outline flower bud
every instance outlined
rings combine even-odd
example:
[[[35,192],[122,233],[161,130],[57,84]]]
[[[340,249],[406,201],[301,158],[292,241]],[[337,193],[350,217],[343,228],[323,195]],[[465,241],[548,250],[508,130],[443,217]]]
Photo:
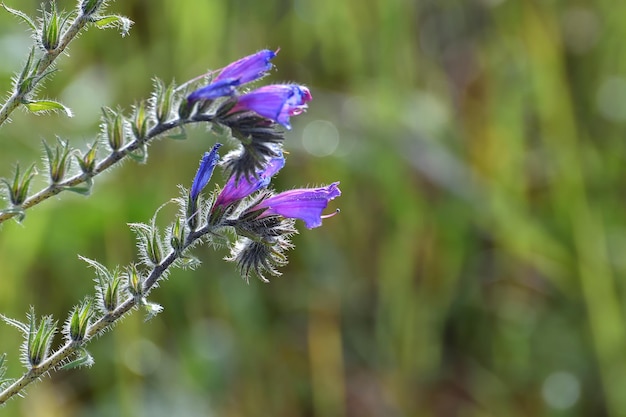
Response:
[[[62,23],[61,18],[57,12],[56,6],[56,2],[51,2],[51,10],[49,14],[44,12],[41,34],[41,43],[46,51],[50,51],[54,50],[58,47],[60,39],[60,34],[62,27]]]
[[[83,341],[86,335],[86,332],[89,325],[89,320],[92,314],[91,307],[91,301],[86,301],[80,305],[75,308],[72,314],[70,319],[68,328],[71,341],[75,342],[79,342]]]
[[[133,133],[138,140],[142,141],[146,138],[149,126],[149,120],[147,116],[145,102],[141,101],[138,105],[135,106],[132,125],[131,125]]]
[[[131,264],[127,270],[127,278],[128,290],[134,298],[141,298],[143,295],[143,278],[138,271],[135,265]]]

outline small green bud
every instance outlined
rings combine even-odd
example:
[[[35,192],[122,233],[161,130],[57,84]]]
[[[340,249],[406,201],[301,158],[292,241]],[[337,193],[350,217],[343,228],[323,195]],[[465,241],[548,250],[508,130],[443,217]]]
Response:
[[[162,123],[166,122],[169,117],[171,113],[174,89],[171,85],[166,88],[162,81],[157,80],[156,85],[156,91],[155,95],[156,103],[156,118],[158,123]]]
[[[143,295],[143,278],[138,271],[136,265],[132,264],[128,267],[127,272],[128,290],[134,298],[141,298]]]
[[[178,111],[179,119],[184,120],[188,119],[191,114],[193,108],[193,104],[191,104],[186,100],[182,100],[179,106]]]
[[[146,105],[144,101],[142,101],[137,105],[136,105],[134,110],[132,127],[133,133],[138,140],[142,141],[146,138],[149,126],[149,121],[146,110]]]
[[[125,120],[121,114],[109,108],[103,108],[105,130],[109,145],[113,151],[118,151],[123,146],[125,137],[125,131],[124,126]]]
[[[80,305],[76,306],[71,316],[69,323],[69,336],[72,342],[81,342],[84,340],[89,323],[90,317],[92,316],[91,301],[89,299]]]
[[[19,76],[16,81],[16,89],[18,94],[23,95],[31,90],[32,84],[36,70],[37,64],[35,57],[35,48],[33,47],[30,51],[27,61],[22,70]]]
[[[18,163],[15,172],[13,182],[12,184],[5,179],[1,179],[9,191],[9,198],[13,206],[20,206],[26,200],[31,180],[35,176],[36,172],[34,164],[30,166],[22,176],[20,174],[20,168]]]
[[[181,253],[184,248],[185,234],[185,228],[181,226],[180,218],[177,218],[175,223],[172,224],[171,233],[170,243],[172,247],[176,253]]]
[[[114,120],[112,127],[112,133],[110,137],[109,136],[110,144],[111,148],[115,151],[119,150],[123,146],[124,140],[124,121],[123,117],[119,114],[117,114]]]
[[[191,231],[195,231],[198,225],[198,215],[199,213],[197,207],[197,201],[194,201],[190,196],[188,200],[187,207],[187,214],[186,212],[187,224]]]
[[[70,151],[69,143],[58,138],[57,139],[58,143],[53,150],[44,140],[44,145],[48,161],[50,179],[53,185],[59,183],[64,177],[67,171],[68,165],[68,158]]]
[[[153,227],[149,235],[146,240],[147,245],[146,250],[148,258],[152,264],[157,265],[162,261],[163,255],[161,244],[156,227]]]
[[[92,174],[95,167],[96,159],[96,154],[98,143],[98,141],[94,141],[94,142],[87,152],[83,155],[77,158],[79,165],[83,173]]]
[[[118,304],[118,290],[121,280],[120,276],[116,269],[113,275],[111,280],[107,281],[105,285],[104,292],[102,295],[102,300],[104,308],[108,312],[112,312],[117,308]]]
[[[51,316],[44,316],[37,327],[36,320],[32,309],[31,311],[29,330],[26,349],[28,362],[34,368],[43,362],[48,356],[50,349],[53,336],[56,330],[55,324],[52,320]]]
[[[53,0],[51,3],[51,9],[50,13],[44,13],[44,14],[41,32],[41,44],[46,51],[50,51],[54,50],[58,47],[60,38],[60,33],[62,25],[61,19],[56,8],[56,4]]]

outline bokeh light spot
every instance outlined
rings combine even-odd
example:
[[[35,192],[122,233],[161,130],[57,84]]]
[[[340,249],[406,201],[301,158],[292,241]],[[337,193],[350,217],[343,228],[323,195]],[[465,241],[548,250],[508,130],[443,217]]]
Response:
[[[160,348],[150,341],[146,339],[140,339],[130,344],[126,349],[123,357],[124,363],[130,370],[139,375],[145,376],[151,374],[160,366],[162,357]]]
[[[620,77],[609,77],[600,86],[597,93],[597,108],[600,114],[607,120],[615,122],[622,122],[626,121],[626,80]]]
[[[563,40],[568,50],[576,54],[583,54],[589,51],[597,44],[600,34],[601,25],[599,19],[595,13],[588,9],[580,7],[572,7],[564,12],[562,16],[562,22]]]
[[[569,372],[560,371],[550,374],[544,381],[542,389],[542,395],[547,404],[556,409],[564,410],[573,406],[579,399],[581,390],[578,378]]]
[[[339,133],[334,124],[326,120],[317,120],[308,124],[304,129],[302,136],[302,141],[304,149],[310,154],[319,157],[327,156],[333,154],[339,145]]]

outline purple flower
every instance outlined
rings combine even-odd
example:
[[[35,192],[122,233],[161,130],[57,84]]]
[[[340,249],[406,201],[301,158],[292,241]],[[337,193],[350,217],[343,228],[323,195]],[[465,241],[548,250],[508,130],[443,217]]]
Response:
[[[210,152],[206,152],[201,160],[199,167],[192,184],[190,194],[190,198],[193,204],[196,202],[200,193],[206,186],[211,177],[215,167],[219,160],[219,155],[217,151],[221,147],[221,143],[216,143],[213,147]]]
[[[272,51],[266,49],[240,59],[226,66],[213,81],[213,82],[226,79],[235,79],[239,81],[239,84],[244,84],[261,78],[267,71],[271,70],[272,66],[270,60],[274,58],[278,51]]]
[[[310,92],[306,87],[293,84],[280,84],[276,85],[270,85],[261,87],[249,93],[240,96],[237,103],[229,113],[241,111],[253,111],[262,116],[281,124],[288,129],[292,129],[289,121],[289,117],[303,113],[307,107],[306,103],[312,99]]]
[[[286,191],[266,199],[247,211],[266,210],[258,217],[263,217],[271,215],[278,215],[288,218],[294,218],[304,220],[306,228],[310,229],[321,226],[323,218],[331,217],[338,212],[335,212],[329,215],[322,215],[323,210],[327,207],[329,201],[341,195],[341,192],[338,187],[339,182],[335,182],[325,187],[317,188],[297,189]]]
[[[192,92],[187,98],[190,103],[199,100],[210,100],[225,96],[232,96],[236,91],[237,86],[256,80],[265,75],[272,67],[270,60],[274,58],[278,51],[272,51],[266,49],[240,59],[230,64],[221,70],[217,77],[208,85]]]
[[[224,80],[214,81],[208,85],[192,92],[187,98],[188,102],[194,102],[200,100],[212,100],[220,97],[231,96],[236,92],[236,87],[238,84],[237,80],[231,79],[222,79]]]
[[[256,178],[251,175],[246,178],[242,177],[237,181],[234,175],[232,175],[217,198],[215,202],[213,210],[218,207],[226,207],[236,201],[243,199],[259,189],[267,187],[272,177],[285,165],[285,158],[281,155],[271,159],[263,170],[258,172]]]

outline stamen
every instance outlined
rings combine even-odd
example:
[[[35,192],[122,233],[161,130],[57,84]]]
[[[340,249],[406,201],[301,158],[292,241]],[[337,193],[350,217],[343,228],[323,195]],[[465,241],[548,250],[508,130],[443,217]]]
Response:
[[[322,214],[321,219],[324,219],[332,217],[340,213],[340,209],[338,207],[335,211],[335,212],[329,214],[323,215]]]

